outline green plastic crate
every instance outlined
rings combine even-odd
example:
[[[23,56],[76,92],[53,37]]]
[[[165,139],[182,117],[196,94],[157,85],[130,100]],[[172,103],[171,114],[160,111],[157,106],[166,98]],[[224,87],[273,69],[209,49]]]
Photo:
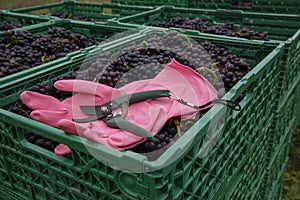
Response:
[[[151,1],[143,0],[111,0],[112,3],[118,3],[126,5],[138,5],[155,6],[168,5],[172,5],[180,7],[188,7],[189,3],[189,0],[167,0],[163,1],[157,0],[149,0]]]
[[[44,15],[49,16],[56,12],[63,12],[68,13],[71,17],[78,14],[81,14],[93,20],[100,22],[106,22],[107,19],[116,18],[133,15],[141,12],[153,9],[153,7],[147,6],[134,6],[117,4],[109,3],[95,3],[85,2],[65,1],[61,1],[61,2],[32,7],[22,8],[12,10],[13,12],[30,14],[33,15]],[[58,18],[52,16],[50,18]]]
[[[279,77],[280,58],[283,54],[283,45],[249,41],[245,42],[234,40],[229,41],[218,37],[200,36],[192,38],[198,41],[208,41],[231,50],[248,61],[254,69],[226,94],[224,98],[234,100],[247,90],[245,98],[240,102],[242,109],[239,113],[231,110],[226,115],[225,124],[221,123],[223,119],[222,113],[226,108],[222,105],[216,105],[173,145],[167,150],[155,161],[150,161],[144,156],[130,151],[122,152],[116,151],[94,143],[80,140],[77,136],[66,134],[62,131],[12,113],[4,109],[0,109],[0,157],[2,165],[0,170],[2,175],[0,185],[2,191],[13,191],[15,195],[24,196],[28,199],[52,199],[93,199],[97,198],[112,199],[223,199],[222,189],[225,183],[229,181],[230,175],[234,175],[240,170],[246,159],[250,157],[254,149],[259,153],[256,147],[263,145],[260,140],[264,134],[263,130],[269,123],[268,117],[274,112],[275,106],[276,82]],[[21,132],[22,128],[44,136],[52,140],[71,146],[72,152],[72,158],[59,157],[53,153],[27,142]],[[55,76],[60,69],[62,73],[71,67],[75,69],[81,65],[82,61],[76,61],[59,67],[45,68],[37,75],[41,79],[48,80]],[[120,46],[126,46],[132,42],[141,42],[154,33],[161,33],[157,30],[147,29],[135,37],[126,38],[123,42],[102,48],[114,50]],[[221,134],[213,149],[207,156],[199,159],[201,143],[209,138],[213,138]],[[20,79],[18,84],[23,84],[23,88],[29,88],[36,83],[29,75],[25,81]],[[104,165],[89,153],[87,146],[101,156],[101,161],[111,165]],[[123,171],[114,168],[113,164],[118,161],[123,161]],[[13,96],[14,102],[19,100],[18,94]],[[145,173],[131,173],[134,169]],[[204,136],[208,133],[216,133],[216,135]],[[204,147],[204,151],[210,149],[209,145]],[[209,126],[212,121],[216,126]],[[150,169],[156,171],[146,172]]]
[[[50,68],[53,66],[60,66],[70,62],[71,58],[74,59],[74,57],[81,58],[87,54],[90,50],[97,46],[91,46],[89,48],[73,52],[68,54],[64,57],[29,69],[1,78],[0,79],[0,107],[8,102],[13,101],[12,95],[13,96],[22,91],[26,88],[26,84],[24,85],[20,80],[26,81],[27,78],[30,77],[37,83],[42,79],[37,75],[45,69],[43,68]],[[73,32],[81,34],[87,37],[93,37],[100,41],[105,41],[110,42],[117,35],[123,32],[129,33],[127,28],[118,27],[98,24],[99,25],[94,25],[89,23],[64,20],[56,20],[47,22],[44,23],[22,28],[18,30],[26,30],[31,32],[36,35],[48,33],[47,32],[50,28],[57,27],[62,27]]]
[[[267,31],[270,39],[274,40],[285,41],[295,35],[298,30],[300,26],[300,15],[295,15],[260,13],[248,12],[233,10],[218,9],[214,10],[201,9],[189,8],[183,8],[172,6],[161,6],[151,10],[147,11],[135,14],[136,15],[122,17],[118,19],[109,20],[112,24],[115,20],[115,23],[131,26],[137,25],[138,26],[143,25],[150,26],[154,23],[165,21],[169,21],[170,19],[175,17],[194,18],[199,17],[204,22],[211,21],[215,24],[222,24],[230,22],[234,23],[238,27],[247,27],[252,29],[256,31],[262,32]],[[191,30],[189,34],[193,34],[194,30]]]
[[[162,6],[153,10],[126,17],[120,18],[117,20],[110,20],[109,24],[122,25],[128,27],[138,27],[142,25],[149,26],[152,24],[157,22],[168,21],[172,18],[177,17],[182,17],[193,18],[198,17],[204,21],[212,21],[216,24],[232,22],[238,26],[244,26],[260,32],[268,31],[268,34],[271,40],[285,42],[285,53],[282,59],[283,64],[281,70],[280,68],[281,73],[280,77],[277,98],[278,104],[282,104],[287,95],[288,91],[292,90],[293,86],[300,74],[300,15],[275,14],[247,12],[235,10],[227,10],[221,9],[213,10],[197,9],[177,8],[173,6]],[[189,30],[185,29],[183,34],[190,35],[197,35],[199,31]],[[172,29],[180,31],[184,29],[173,28]],[[222,36],[226,39],[230,37]],[[240,40],[246,40],[245,38]]]
[[[299,14],[300,12],[300,2],[297,0],[194,0],[190,0],[189,3],[189,7],[194,8],[215,9],[221,8],[222,9],[228,9],[241,10],[255,12],[279,13],[294,14]],[[243,4],[238,4],[238,2],[246,2]]]
[[[269,159],[268,167],[266,170],[266,174],[264,178],[264,185],[265,193],[264,195],[265,199],[271,200],[280,200],[281,195],[283,187],[285,173],[286,171],[286,167],[288,160],[289,151],[291,143],[291,139],[292,135],[289,131],[284,136],[284,141],[281,146],[279,146],[272,152],[272,156],[270,160]]]
[[[35,16],[33,16],[25,14],[13,13],[8,11],[0,10],[0,22],[17,23],[21,23],[22,25],[22,27],[29,26],[35,24],[43,23],[49,21],[49,19]]]

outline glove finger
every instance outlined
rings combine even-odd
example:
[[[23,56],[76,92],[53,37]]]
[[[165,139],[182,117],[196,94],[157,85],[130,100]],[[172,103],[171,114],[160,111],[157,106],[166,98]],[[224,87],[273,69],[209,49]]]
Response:
[[[33,110],[60,110],[62,106],[60,101],[57,99],[51,96],[46,95],[34,92],[28,91],[24,91],[26,92],[21,93],[20,98],[23,103],[28,107]]]
[[[55,111],[49,110],[35,110],[30,113],[30,117],[35,120],[49,125],[54,127],[58,127],[58,122],[62,119],[72,119],[70,113],[66,110]]]
[[[57,155],[61,155],[59,156],[64,155],[71,153],[71,151],[69,147],[64,144],[59,144],[54,150],[54,153]]]
[[[118,148],[115,148],[110,145],[107,141],[107,137],[102,137],[97,134],[100,132],[95,132],[95,131],[91,129],[88,129],[84,132],[83,137],[92,141],[99,144],[112,148],[119,150]]]
[[[90,123],[77,123],[69,119],[62,119],[58,121],[58,125],[57,127],[62,130],[68,133],[74,134],[77,135],[82,135],[86,129],[90,126],[91,126]]]
[[[124,131],[117,133],[113,135],[108,138],[107,137],[107,141],[109,145],[110,146],[115,149],[121,149],[119,150],[128,149],[137,145],[138,144],[139,144],[146,140],[147,139],[136,136],[131,133]]]
[[[84,136],[84,133],[88,131],[89,131],[94,134],[95,134],[99,137],[101,137],[105,138],[112,134],[113,134],[119,131],[119,129],[112,128],[107,125],[104,121],[100,120],[95,121],[86,123],[78,123],[68,119],[63,119],[58,122],[58,127],[66,132],[76,134],[80,136]]]
[[[114,88],[101,84],[96,83],[94,82],[83,80],[59,80],[61,81],[57,81],[54,83],[54,87],[59,90],[71,92],[82,93],[86,93],[95,95],[100,96],[107,96],[107,95],[111,97],[112,94],[114,90]]]
[[[103,145],[109,147],[120,150],[116,147],[112,147],[107,141],[108,136],[112,134],[114,134],[120,131],[119,129],[116,129],[108,127],[105,122],[99,120],[94,122],[84,123],[83,124],[74,122],[70,120],[63,120],[59,121],[59,128],[69,133],[77,134],[81,137],[88,139],[92,141]]]

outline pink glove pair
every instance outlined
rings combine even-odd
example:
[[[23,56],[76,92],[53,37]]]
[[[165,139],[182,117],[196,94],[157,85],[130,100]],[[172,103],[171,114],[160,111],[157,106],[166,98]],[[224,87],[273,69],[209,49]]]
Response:
[[[90,117],[80,109],[80,105],[101,105],[121,96],[138,92],[156,90],[164,90],[168,89],[171,93],[187,101],[196,105],[202,105],[214,99],[217,99],[217,92],[211,84],[202,76],[193,70],[180,64],[174,58],[157,76],[151,79],[136,81],[117,89],[100,84],[92,82],[80,80],[64,80],[55,82],[54,86],[59,90],[77,93],[69,98],[61,102],[53,97],[29,91],[23,92],[20,97],[23,103],[33,110],[31,113],[31,118],[41,122],[60,129],[68,133],[72,133],[117,150],[122,150],[130,148],[146,140],[131,133],[120,129],[110,127],[102,120],[93,121],[85,123],[76,123],[71,119],[78,119]],[[149,131],[154,135],[161,129],[167,120],[174,117],[180,117],[183,119],[191,119],[199,110],[184,105],[173,99],[166,97],[161,98],[153,99],[135,103],[129,106],[127,115],[124,119]],[[59,155],[63,155],[70,152],[70,148],[62,144],[55,149],[55,153]]]

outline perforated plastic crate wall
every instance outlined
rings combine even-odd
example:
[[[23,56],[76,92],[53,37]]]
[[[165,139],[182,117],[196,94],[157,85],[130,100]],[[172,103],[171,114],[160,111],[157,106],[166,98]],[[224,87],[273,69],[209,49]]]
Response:
[[[1,78],[0,79],[0,105],[4,105],[5,103],[12,102],[13,96],[18,94],[25,89],[27,85],[22,83],[22,81],[26,82],[29,77],[37,83],[42,79],[36,74],[42,73],[44,69],[50,68],[53,66],[60,66],[70,62],[71,57],[76,58],[74,57],[81,58],[90,50],[97,46],[92,46],[86,49],[76,51],[68,54],[64,57],[29,69]],[[19,29],[20,30],[25,30],[29,31],[35,35],[46,34],[50,28],[57,27],[62,27],[75,33],[81,34],[87,37],[93,37],[100,41],[112,41],[116,34],[126,31],[127,34],[130,34],[127,28],[110,26],[106,25],[93,25],[88,23],[71,21],[65,20],[54,20],[56,21],[45,22],[45,23]]]
[[[65,1],[61,1],[63,2],[42,5],[38,6],[23,8],[16,9],[12,10],[13,12],[30,14],[35,15],[45,15],[49,17],[52,14],[56,12],[63,12],[69,14],[69,18],[73,17],[72,16],[80,14],[85,16],[92,20],[99,22],[106,22],[107,19],[116,18],[133,15],[141,12],[153,9],[153,7],[147,6],[134,6],[109,3],[97,3],[85,2]],[[50,18],[58,18],[53,16]]]
[[[279,105],[285,104],[285,100],[289,94],[291,90],[294,90],[295,85],[299,87],[300,67],[300,25],[299,28],[296,34],[285,42],[285,54],[283,58],[283,66],[280,78],[279,91]],[[300,95],[298,92],[297,94],[298,98]]]
[[[264,182],[263,176],[265,176],[268,163],[268,157],[266,156],[268,153],[268,148],[270,133],[270,125],[274,117],[270,117],[269,122],[266,126],[261,129],[262,132],[258,139],[257,143],[250,152],[245,162],[242,166],[238,172],[231,177],[226,185],[224,183],[223,191],[226,195],[224,196],[224,200],[231,199],[261,199],[264,194],[263,186]]]
[[[292,134],[295,130],[298,124],[296,111],[299,104],[297,101],[297,96],[299,95],[297,92],[298,85],[300,82],[300,77],[298,77],[298,81],[294,83],[293,87],[288,93],[285,97],[283,101],[277,107],[275,112],[275,116],[274,120],[272,124],[272,133],[270,137],[270,154],[273,155],[274,151],[285,142],[286,134]]]
[[[247,91],[245,98],[240,102],[242,109],[239,113],[232,110],[227,112],[224,124],[222,113],[226,107],[222,105],[216,105],[173,145],[167,150],[155,161],[148,161],[146,157],[129,151],[123,152],[116,151],[97,144],[81,141],[76,135],[69,135],[59,130],[1,109],[0,116],[0,141],[1,158],[5,166],[1,170],[3,175],[0,188],[5,191],[13,191],[15,195],[25,196],[29,199],[33,196],[37,199],[94,199],[98,197],[106,199],[213,199],[221,199],[226,195],[222,192],[223,185],[228,182],[230,177],[239,171],[256,146],[261,145],[262,131],[268,124],[268,118],[274,112],[275,106],[274,96],[276,92],[276,83],[279,77],[280,58],[283,54],[282,45],[276,46],[264,43],[250,41],[247,43],[236,40],[229,41],[217,38],[198,35],[195,39],[201,41],[209,41],[221,47],[228,48],[235,53],[242,52],[239,56],[247,59],[247,61],[255,68],[241,80],[224,98],[231,100],[238,98],[243,92]],[[29,143],[25,139],[20,128],[25,129],[71,147],[72,153],[72,159],[57,156],[53,153]],[[220,134],[221,135],[211,152],[203,158],[199,158],[201,143],[209,138],[213,139]],[[90,154],[86,147],[98,152],[103,162],[110,164],[116,161],[122,161],[125,172],[116,170],[100,162]],[[68,65],[58,67],[46,68],[38,75],[40,79],[47,80],[60,70],[63,71],[72,66]],[[125,45],[133,41],[142,41],[150,35],[155,30],[146,30],[138,36],[126,39],[123,43],[111,45],[112,49],[120,45]],[[159,169],[153,172],[137,173],[131,173],[132,170],[144,170],[147,169]],[[36,83],[28,77],[25,84],[27,89]],[[210,144],[204,147],[204,151],[209,150]],[[14,95],[14,102],[18,100],[18,95]],[[217,134],[205,136],[208,132]],[[210,128],[210,123],[216,124]],[[257,169],[261,167],[258,162]],[[79,65],[74,63],[74,68]]]
[[[296,0],[190,0],[189,3],[189,7],[194,8],[216,9],[220,8],[223,9],[229,9],[240,10],[256,12],[261,12],[274,13],[299,14],[300,12],[300,2]],[[240,2],[245,2],[244,4],[238,3]],[[247,2],[249,3],[251,4],[247,4]]]
[[[282,146],[278,146],[274,149],[270,158],[264,179],[264,189],[265,191],[264,198],[270,200],[280,200],[281,195],[283,187],[284,178],[286,170],[286,166],[288,161],[289,148],[290,149],[292,133],[288,132],[286,132],[283,137],[285,136],[284,141],[281,145]]]
[[[300,80],[297,84],[296,93],[296,100],[295,111],[296,119],[297,123],[300,123]]]
[[[13,13],[6,11],[0,10],[0,22],[15,23],[21,23],[22,27],[27,26],[29,26],[35,24],[43,23],[49,21],[49,19],[41,17],[33,16],[25,14]],[[5,30],[0,30],[0,32],[4,31]]]

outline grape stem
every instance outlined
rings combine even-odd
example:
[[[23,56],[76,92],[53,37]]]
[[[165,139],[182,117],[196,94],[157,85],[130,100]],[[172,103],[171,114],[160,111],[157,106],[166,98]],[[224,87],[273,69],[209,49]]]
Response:
[[[214,66],[215,66],[221,62],[215,62],[211,65]]]
[[[173,121],[176,127],[177,132],[175,136],[174,137],[174,138],[179,137],[183,136],[182,135],[180,127],[180,123],[178,119],[173,119]]]
[[[48,62],[51,61],[51,56],[47,57],[49,56],[45,55],[41,57],[41,61],[44,63],[44,62]]]
[[[25,112],[25,115],[29,118],[30,118],[29,111],[28,112],[21,108],[20,109],[24,114]]]
[[[240,63],[242,63],[247,59],[240,58]]]
[[[73,17],[72,14],[69,14],[67,18],[67,19],[71,19]]]
[[[5,44],[5,48],[7,48],[12,45],[15,44],[19,43],[18,42],[18,39],[14,39],[14,40],[6,45]]]
[[[181,34],[177,34],[176,38],[177,37],[181,37],[180,36],[186,39],[191,46],[192,44],[192,42],[191,42],[189,37],[187,35]]]
[[[199,73],[203,72],[206,73],[210,73],[214,78],[214,80],[218,80],[218,78],[215,72],[212,70],[206,67],[200,67],[195,70]]]
[[[261,36],[253,36],[253,39],[257,39],[260,40],[264,38],[268,33],[268,31],[266,31],[262,33]]]
[[[141,44],[143,46],[148,46],[149,44],[148,45],[147,41],[143,40]]]

